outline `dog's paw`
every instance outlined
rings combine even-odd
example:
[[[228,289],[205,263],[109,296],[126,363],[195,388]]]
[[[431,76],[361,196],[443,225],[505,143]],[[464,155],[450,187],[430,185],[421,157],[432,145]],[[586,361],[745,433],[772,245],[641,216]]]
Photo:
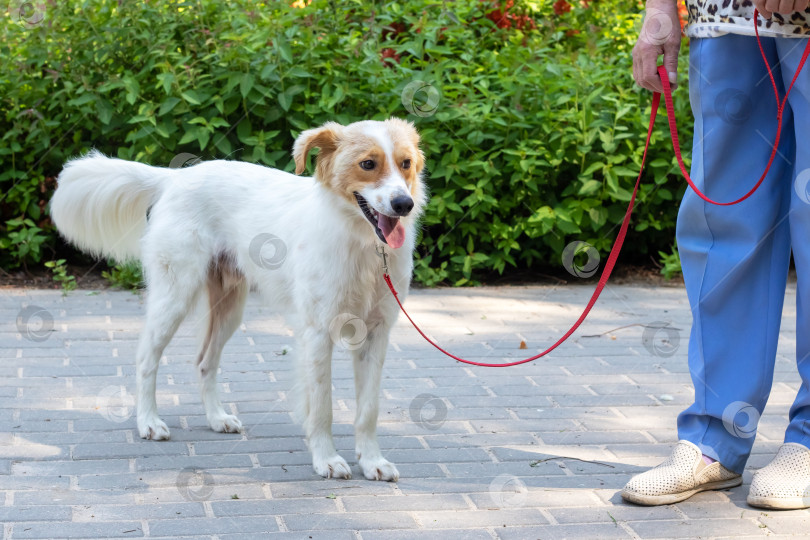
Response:
[[[153,440],[168,440],[170,437],[170,432],[168,427],[159,417],[153,417],[153,418],[142,420],[138,418],[138,428],[140,437],[144,439]]]
[[[395,465],[382,457],[374,459],[360,459],[359,463],[363,471],[365,478],[369,480],[378,480],[396,482],[399,478],[399,473]]]
[[[336,478],[351,479],[351,469],[345,460],[339,455],[336,454],[325,459],[313,459],[313,467],[316,473],[325,478]]]
[[[239,433],[242,429],[242,423],[235,415],[223,414],[209,420],[209,424],[212,430],[223,433]]]

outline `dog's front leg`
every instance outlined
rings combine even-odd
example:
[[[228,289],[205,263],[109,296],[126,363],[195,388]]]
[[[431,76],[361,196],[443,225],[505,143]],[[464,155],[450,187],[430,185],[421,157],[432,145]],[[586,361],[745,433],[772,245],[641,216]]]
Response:
[[[326,478],[351,478],[351,470],[346,461],[337,453],[332,436],[332,423],[333,417],[331,383],[332,383],[331,368],[333,343],[328,332],[317,332],[309,329],[299,342],[303,348],[303,370],[304,386],[306,393],[306,416],[304,422],[304,427],[313,460],[313,467],[316,473]]]
[[[356,454],[365,477],[370,480],[397,481],[400,475],[396,467],[382,456],[377,438],[377,427],[381,374],[388,343],[388,329],[381,325],[369,331],[366,341],[360,349],[352,351],[357,407],[355,423]]]

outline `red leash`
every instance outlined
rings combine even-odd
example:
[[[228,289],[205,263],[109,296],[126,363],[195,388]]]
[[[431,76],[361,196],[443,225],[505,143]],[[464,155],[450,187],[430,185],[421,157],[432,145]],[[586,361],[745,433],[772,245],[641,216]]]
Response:
[[[767,175],[776,155],[781,133],[783,112],[789,95],[810,53],[810,41],[809,39],[796,71],[783,99],[780,101],[777,86],[758,33],[758,27],[755,23],[755,32],[758,46],[763,60],[767,68],[769,77],[775,94],[777,106],[777,129],[769,160],[765,169],[760,178],[750,191],[740,198],[730,202],[717,202],[706,196],[694,183],[687,171],[682,159],[678,136],[670,85],[664,66],[659,66],[658,71],[664,91],[664,96],[668,119],[670,133],[676,158],[683,175],[689,185],[701,199],[712,204],[720,206],[729,206],[737,204],[747,199],[760,187]],[[755,9],[754,20],[758,19],[758,13]]]
[[[583,322],[592,309],[608,281],[624,243],[641,179],[661,96],[659,92],[654,92],[647,135],[639,174],[634,187],[632,195],[618,234],[594,292],[581,315],[566,333],[547,349],[531,357],[507,363],[489,363],[467,360],[454,355],[441,347],[427,336],[412,319],[405,309],[400,300],[388,273],[384,255],[384,279],[399,306],[404,314],[421,336],[437,349],[447,356],[463,363],[483,367],[508,367],[531,362],[548,354],[569,338]],[[766,167],[759,180],[751,190],[739,199],[729,202],[717,202],[709,198],[699,190],[690,177],[683,162],[680,149],[670,84],[664,66],[658,66],[658,72],[662,83],[670,133],[674,151],[682,173],[689,185],[701,199],[714,205],[725,206],[737,204],[749,198],[762,184],[775,158],[780,138],[783,112],[790,92],[810,53],[810,39],[807,44],[800,62],[783,100],[779,98],[778,89],[759,37],[758,29],[755,23],[756,39],[776,96],[777,108],[777,129],[772,152]],[[758,13],[755,9],[754,20],[757,21]]]
[[[508,363],[488,363],[471,361],[458,357],[443,349],[426,335],[413,320],[403,306],[394,287],[390,277],[386,270],[383,276],[390,290],[402,311],[420,335],[432,345],[447,356],[463,363],[485,367],[508,367],[530,362],[544,356],[556,348],[572,335],[585,319],[593,307],[608,281],[624,242],[643,171],[644,164],[652,133],[656,116],[656,112],[660,102],[660,93],[654,93],[646,143],[642,159],[641,170],[635,184],[631,199],[620,229],[594,292],[583,312],[574,324],[565,334],[546,350],[532,357]]]

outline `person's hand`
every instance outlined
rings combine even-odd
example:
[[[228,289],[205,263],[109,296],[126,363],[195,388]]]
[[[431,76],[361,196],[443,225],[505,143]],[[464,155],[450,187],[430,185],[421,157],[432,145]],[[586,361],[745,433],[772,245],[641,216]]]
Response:
[[[808,6],[808,0],[753,0],[754,6],[763,17],[767,19],[770,19],[773,13],[777,13],[787,15],[797,11],[804,11]]]
[[[646,0],[646,13],[639,37],[633,49],[633,76],[638,85],[646,89],[656,92],[664,92],[657,70],[658,57],[663,54],[663,63],[669,76],[669,82],[674,86],[676,82],[678,57],[681,41],[680,24],[678,16],[677,0]],[[768,2],[781,0],[767,0]],[[795,0],[806,2],[809,0]],[[790,2],[794,0],[783,0]]]

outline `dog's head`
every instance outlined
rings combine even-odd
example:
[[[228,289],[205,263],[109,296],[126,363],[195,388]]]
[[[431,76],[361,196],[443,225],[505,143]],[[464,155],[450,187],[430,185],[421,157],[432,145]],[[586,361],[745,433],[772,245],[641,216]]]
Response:
[[[385,121],[363,121],[344,126],[331,121],[318,128],[303,131],[295,142],[293,153],[298,175],[306,169],[307,155],[312,148],[318,147],[315,178],[333,192],[352,205],[361,217],[367,220],[380,240],[395,248],[402,247],[407,232],[400,219],[418,217],[425,203],[425,191],[421,175],[424,165],[424,156],[419,147],[420,138],[413,124],[400,119],[392,118]]]

